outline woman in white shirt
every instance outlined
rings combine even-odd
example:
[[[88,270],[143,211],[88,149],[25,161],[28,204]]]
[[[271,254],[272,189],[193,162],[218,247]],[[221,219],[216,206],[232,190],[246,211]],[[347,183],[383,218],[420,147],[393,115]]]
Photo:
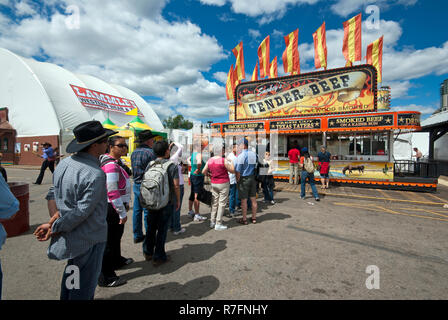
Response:
[[[175,236],[185,232],[187,230],[181,227],[180,221],[180,217],[182,201],[184,193],[184,179],[182,171],[182,165],[181,161],[183,146],[177,142],[173,142],[170,146],[171,154],[170,160],[178,166],[179,174],[180,196],[180,200],[181,204],[178,210],[175,209],[176,205],[173,206],[173,212],[171,220],[170,228]],[[174,147],[178,148],[173,152]]]

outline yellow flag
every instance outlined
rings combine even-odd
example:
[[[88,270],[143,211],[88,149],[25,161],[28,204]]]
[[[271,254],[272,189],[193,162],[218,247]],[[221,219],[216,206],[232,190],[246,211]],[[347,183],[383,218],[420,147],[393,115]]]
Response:
[[[126,115],[137,116],[138,114],[138,108],[135,108],[126,113]]]

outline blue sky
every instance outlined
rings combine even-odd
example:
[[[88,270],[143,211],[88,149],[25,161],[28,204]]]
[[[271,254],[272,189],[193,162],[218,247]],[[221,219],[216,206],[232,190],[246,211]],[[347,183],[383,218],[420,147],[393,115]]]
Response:
[[[343,22],[359,13],[363,12],[363,57],[369,43],[384,34],[383,83],[392,87],[392,105],[394,110],[418,110],[424,119],[438,108],[440,83],[448,77],[448,36],[444,25],[448,5],[445,1],[399,0],[380,1],[358,0],[177,0],[130,0],[126,1],[74,0],[20,1],[0,0],[0,46],[23,56],[58,64],[73,72],[89,74],[128,87],[141,95],[150,103],[161,118],[181,114],[194,121],[226,121],[228,117],[228,102],[225,97],[225,81],[230,65],[236,62],[231,50],[243,40],[246,75],[249,79],[257,59],[257,47],[268,34],[271,38],[271,61],[276,55],[279,60],[279,76],[284,75],[281,60],[284,44],[283,37],[299,27],[299,49],[302,73],[314,71],[314,56],[312,34],[322,23],[326,21],[329,68],[344,67],[342,52]],[[379,15],[379,28],[368,29],[365,24],[370,14],[364,11],[368,5],[376,5]],[[79,25],[73,18],[73,10],[79,11]]]

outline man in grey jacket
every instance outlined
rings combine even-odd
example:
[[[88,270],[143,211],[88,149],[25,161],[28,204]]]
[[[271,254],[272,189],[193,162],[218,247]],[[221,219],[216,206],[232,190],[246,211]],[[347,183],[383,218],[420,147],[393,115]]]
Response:
[[[50,259],[61,260],[68,259],[61,285],[61,300],[89,300],[93,299],[101,268],[103,254],[107,238],[107,202],[106,177],[100,166],[99,156],[106,151],[108,137],[118,132],[103,128],[99,121],[88,121],[77,126],[73,131],[75,138],[66,148],[67,153],[75,153],[74,155],[61,161],[54,172],[53,179],[54,187],[50,189],[47,199],[54,199],[58,210],[51,218],[49,222],[38,227],[34,233],[39,241],[47,241],[51,236],[51,241],[47,254]]]

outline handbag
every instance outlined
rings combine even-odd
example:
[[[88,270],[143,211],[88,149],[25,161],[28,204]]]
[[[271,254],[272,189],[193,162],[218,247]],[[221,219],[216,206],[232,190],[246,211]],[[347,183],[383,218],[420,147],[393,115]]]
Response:
[[[202,190],[198,193],[197,198],[199,201],[207,205],[211,206],[212,200],[212,193],[204,188],[202,188]]]

